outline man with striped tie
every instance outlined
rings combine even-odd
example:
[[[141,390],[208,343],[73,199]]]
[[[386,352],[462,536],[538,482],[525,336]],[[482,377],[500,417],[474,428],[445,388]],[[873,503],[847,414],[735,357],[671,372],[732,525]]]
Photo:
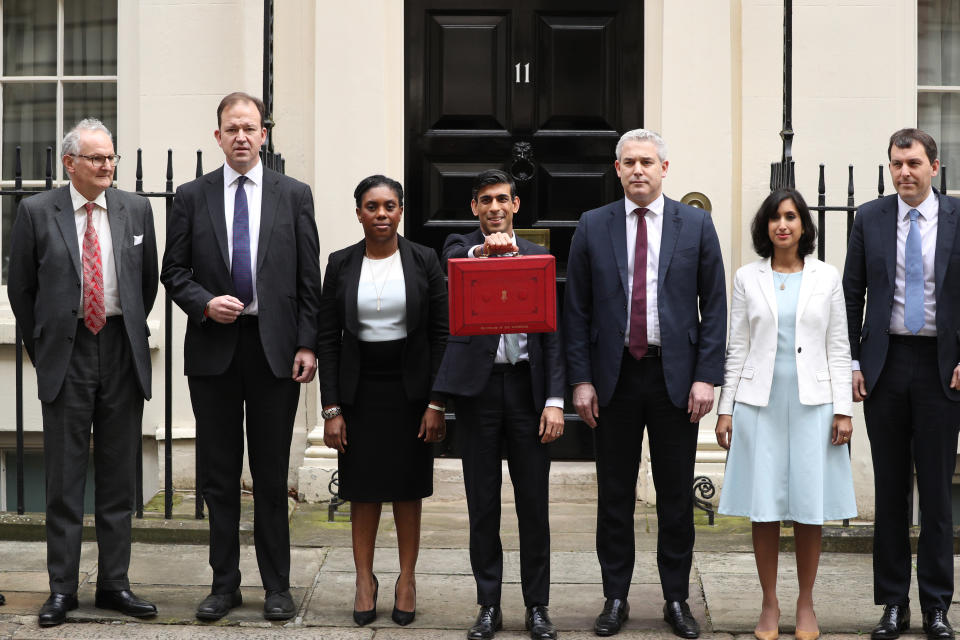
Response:
[[[320,292],[319,244],[310,187],[262,166],[258,152],[266,136],[263,101],[239,91],[223,98],[217,110],[218,128],[214,135],[225,156],[224,166],[178,188],[170,215],[161,279],[170,296],[187,315],[184,361],[196,423],[198,467],[202,494],[210,513],[210,564],[213,570],[212,592],[197,608],[197,618],[216,621],[241,604],[239,558],[240,483],[246,430],[254,499],[254,541],[265,596],[264,617],[269,620],[288,620],[297,612],[289,590],[290,555],[287,510],[289,452],[301,383],[311,382],[316,370],[317,321]]]
[[[918,128],[895,131],[888,143],[889,170],[897,193],[860,206],[850,237],[843,279],[853,370],[853,400],[863,404],[874,469],[876,508],[873,552],[875,604],[884,606],[882,617],[870,636],[875,640],[893,640],[910,627],[909,591],[911,579],[910,490],[914,468],[919,499],[921,529],[917,555],[917,579],[923,631],[932,639],[949,639],[955,636],[946,615],[954,592],[952,489],[960,424],[960,237],[958,233],[960,201],[935,191],[930,185],[940,169],[935,140]]]
[[[27,352],[37,372],[38,394],[42,407],[46,485],[46,530],[50,595],[39,611],[39,625],[52,626],[65,622],[67,612],[78,607],[77,595],[85,485],[92,433],[94,438],[95,520],[99,552],[95,606],[114,609],[135,617],[156,616],[156,607],[132,594],[127,573],[130,560],[131,519],[135,498],[136,457],[141,436],[143,403],[151,394],[151,371],[146,320],[156,297],[158,281],[157,251],[151,206],[146,198],[111,187],[117,160],[110,132],[99,120],[88,118],[78,123],[63,139],[62,160],[71,184],[22,200],[12,233],[7,291]]]

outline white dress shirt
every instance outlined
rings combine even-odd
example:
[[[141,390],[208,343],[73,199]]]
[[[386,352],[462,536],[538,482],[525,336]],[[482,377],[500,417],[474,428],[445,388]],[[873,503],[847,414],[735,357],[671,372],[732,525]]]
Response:
[[[258,315],[258,299],[256,283],[257,275],[257,257],[262,195],[263,171],[263,165],[258,159],[257,164],[245,174],[247,180],[244,185],[248,208],[248,219],[253,297],[242,313],[246,315]],[[225,163],[223,167],[224,183],[224,207],[228,247],[228,256],[232,265],[233,243],[233,223],[237,181],[241,174]]]
[[[647,206],[648,211],[645,215],[647,231],[647,264],[646,271],[647,339],[648,345],[660,345],[661,341],[657,301],[659,258],[663,224],[664,198],[661,192],[658,198]],[[627,301],[627,319],[623,345],[629,347],[633,281],[636,241],[639,218],[634,211],[640,206],[632,202],[629,198],[625,198],[626,220],[627,275],[628,282]]]
[[[101,192],[93,202],[96,206],[92,214],[93,227],[96,231],[100,248],[104,294],[105,314],[108,317],[122,314],[120,303],[116,265],[114,259],[112,237],[107,212],[105,193]],[[89,201],[70,183],[69,190],[74,210],[74,217],[78,240],[79,253],[82,265],[83,250],[87,219],[85,204]],[[83,290],[81,286],[80,301],[77,317],[84,318]]]
[[[890,334],[913,335],[905,326],[904,317],[905,285],[905,246],[910,227],[909,211],[914,208],[919,211],[918,225],[921,236],[921,245],[924,285],[924,327],[915,335],[936,336],[935,263],[936,243],[939,201],[932,188],[927,198],[917,207],[911,207],[898,196],[897,251],[894,297],[890,321]]]
[[[529,361],[529,353],[527,347],[527,333],[518,333],[518,340],[519,350],[518,361]],[[499,341],[495,358],[495,363],[500,364],[505,364],[509,362],[506,355],[503,335],[501,335]],[[564,408],[564,399],[561,397],[550,397],[546,399],[545,407],[551,407]],[[476,245],[468,248],[465,257],[476,258],[474,254],[474,249],[478,246],[484,245]],[[511,234],[511,239],[514,245],[519,247],[515,234]]]

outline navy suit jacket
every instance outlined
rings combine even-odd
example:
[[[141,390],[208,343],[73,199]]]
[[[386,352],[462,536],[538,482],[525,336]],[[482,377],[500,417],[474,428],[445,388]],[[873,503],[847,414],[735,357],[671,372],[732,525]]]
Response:
[[[658,310],[660,326],[663,370],[669,398],[675,406],[686,408],[691,385],[695,380],[721,386],[724,379],[724,349],[726,333],[726,287],[719,241],[710,214],[664,197],[664,216],[658,268]],[[618,380],[626,330],[628,288],[625,207],[622,199],[582,215],[573,238],[569,254],[563,319],[568,381],[571,385],[584,382],[594,383],[601,407],[609,404]]]
[[[897,250],[897,195],[891,195],[865,204],[860,207],[850,236],[843,278],[843,286],[846,303],[851,354],[854,360],[859,360],[868,393],[872,390],[883,369],[889,343],[889,326],[895,286]],[[950,400],[960,400],[960,392],[949,388],[953,370],[960,361],[960,239],[957,234],[960,200],[937,193],[939,200],[935,257],[935,286],[938,365],[943,391]],[[864,316],[864,299],[866,293],[866,312]]]
[[[500,334],[469,336],[448,336],[446,350],[434,384],[434,393],[446,396],[477,396],[483,391],[491,374],[500,338]],[[559,329],[552,333],[526,333],[534,404],[538,411],[543,410],[547,397],[563,397],[565,389],[564,364]],[[448,258],[466,258],[468,249],[485,241],[482,231],[478,229],[467,235],[451,234],[445,242],[442,253],[442,261],[445,270]],[[520,254],[548,254],[547,249],[521,238],[517,238]]]

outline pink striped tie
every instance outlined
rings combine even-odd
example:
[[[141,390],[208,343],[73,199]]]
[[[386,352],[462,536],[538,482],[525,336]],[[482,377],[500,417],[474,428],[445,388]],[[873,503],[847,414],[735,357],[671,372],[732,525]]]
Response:
[[[84,233],[82,262],[83,266],[84,325],[95,335],[102,329],[106,322],[104,296],[101,253],[100,246],[92,215],[95,207],[95,203],[89,202],[84,205],[87,213],[86,228]]]

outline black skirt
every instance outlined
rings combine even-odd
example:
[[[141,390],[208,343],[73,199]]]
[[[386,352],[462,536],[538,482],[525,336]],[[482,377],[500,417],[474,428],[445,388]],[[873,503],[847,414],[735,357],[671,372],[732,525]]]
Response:
[[[381,342],[360,342],[361,371],[354,403],[342,407],[346,428],[346,452],[338,455],[339,466],[340,496],[346,500],[361,502],[389,502],[421,499],[433,494],[433,447],[418,437],[420,424],[427,402],[426,398],[408,399],[404,389],[402,374],[402,358],[405,339]]]

